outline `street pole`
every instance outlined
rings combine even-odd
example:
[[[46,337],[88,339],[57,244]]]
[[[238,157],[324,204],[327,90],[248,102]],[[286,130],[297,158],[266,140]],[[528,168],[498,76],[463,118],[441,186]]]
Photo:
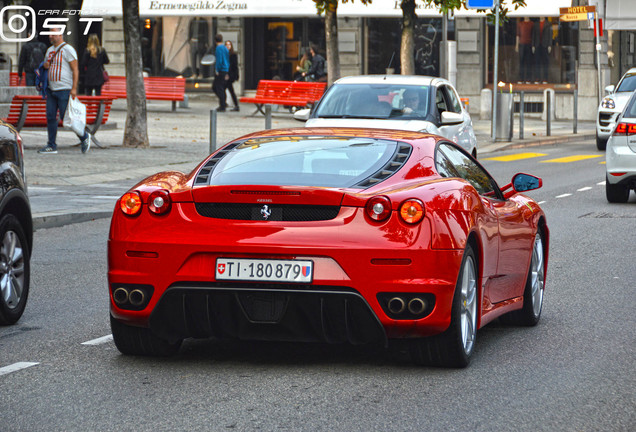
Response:
[[[494,0],[496,1],[495,12],[495,30],[494,53],[493,80],[492,103],[492,110],[491,129],[492,139],[495,143],[496,135],[496,124],[497,108],[496,99],[498,84],[498,67],[499,35],[499,0]]]

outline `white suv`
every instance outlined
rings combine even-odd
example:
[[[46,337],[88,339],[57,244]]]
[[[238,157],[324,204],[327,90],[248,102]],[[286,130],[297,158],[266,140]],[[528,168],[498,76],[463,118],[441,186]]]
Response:
[[[606,150],[607,141],[615,127],[618,115],[622,112],[633,91],[636,90],[636,68],[631,68],[622,77],[617,86],[611,85],[606,87],[605,90],[608,94],[602,101],[598,109],[598,113],[596,125],[596,143],[599,150]]]

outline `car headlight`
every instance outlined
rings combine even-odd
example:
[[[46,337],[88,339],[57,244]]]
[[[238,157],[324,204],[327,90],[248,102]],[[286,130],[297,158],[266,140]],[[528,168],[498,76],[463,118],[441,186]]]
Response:
[[[613,99],[608,97],[607,97],[603,99],[601,105],[603,108],[610,109],[614,109],[615,107],[615,103]]]

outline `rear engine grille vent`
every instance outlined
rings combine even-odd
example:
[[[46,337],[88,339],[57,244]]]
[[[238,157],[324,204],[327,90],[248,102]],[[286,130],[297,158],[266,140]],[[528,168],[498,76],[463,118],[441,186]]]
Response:
[[[355,185],[356,187],[367,188],[387,179],[401,168],[408,159],[413,148],[408,144],[398,143],[398,147],[392,159],[383,167],[371,176],[367,178]]]
[[[294,221],[298,222],[309,221],[317,221],[330,220],[335,218],[339,212],[340,206],[319,206],[297,205],[278,205],[246,204],[224,203],[196,203],[195,206],[197,211],[201,216],[220,219],[265,221]]]
[[[240,143],[236,143],[229,146],[220,151],[203,166],[198,173],[194,183],[194,185],[205,185],[209,184],[209,180],[210,174],[218,162],[228,153],[236,147]]]

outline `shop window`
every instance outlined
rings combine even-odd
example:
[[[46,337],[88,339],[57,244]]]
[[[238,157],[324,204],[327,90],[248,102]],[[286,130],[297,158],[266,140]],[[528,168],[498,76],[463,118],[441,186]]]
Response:
[[[576,61],[578,57],[578,22],[560,22],[558,18],[550,17],[532,18],[527,17],[508,20],[500,29],[499,36],[499,58],[498,81],[510,83],[545,84],[574,84],[576,80]],[[494,25],[488,25],[488,84],[492,84],[493,78],[492,66],[494,59]]]

